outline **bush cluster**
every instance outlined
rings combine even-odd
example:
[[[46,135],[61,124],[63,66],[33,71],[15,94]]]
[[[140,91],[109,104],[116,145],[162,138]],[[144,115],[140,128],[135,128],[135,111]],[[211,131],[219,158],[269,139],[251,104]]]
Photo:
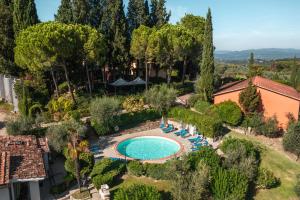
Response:
[[[194,108],[199,112],[204,114],[205,113],[210,110],[211,106],[212,105],[208,102],[200,100],[199,100],[194,104]]]
[[[260,113],[253,113],[246,116],[242,124],[242,126],[247,128],[250,127],[251,127],[256,134],[263,135],[267,137],[276,137],[279,135],[280,131],[278,127],[278,122],[276,118],[276,117],[269,118],[265,120],[264,119],[263,115]]]
[[[257,183],[256,181],[257,187],[258,188],[265,189],[269,189],[277,187],[280,183],[280,179],[276,178],[272,172],[267,169],[263,168],[260,168],[258,174]]]
[[[125,164],[119,161],[112,161],[111,159],[105,158],[100,161],[99,161],[95,164],[91,173],[90,176],[95,187],[99,189],[103,184],[107,184],[111,186],[119,175],[120,175],[124,172],[125,168]]]
[[[300,174],[297,175],[297,180],[296,184],[294,188],[294,190],[298,197],[300,197]]]
[[[242,120],[243,114],[239,106],[235,103],[231,101],[226,101],[216,105],[216,110],[218,114],[223,122],[234,126],[238,125],[241,121]]]
[[[122,105],[125,110],[129,112],[138,112],[144,110],[144,101],[142,97],[134,96],[130,96],[128,97],[124,100],[124,101]]]
[[[144,110],[139,112],[131,113],[125,113],[120,115],[119,118],[119,123],[120,128],[125,129],[131,128],[140,124],[144,122],[149,121],[155,120],[160,118],[162,116],[157,112],[156,111],[149,109],[148,110]]]
[[[7,133],[10,135],[28,135],[33,133],[34,131],[34,126],[35,122],[34,119],[33,119],[29,117],[24,116],[22,117],[18,117],[17,119],[8,121],[6,124]]]
[[[161,195],[158,190],[154,187],[153,186],[141,185],[136,184],[126,188],[121,188],[116,192],[114,196],[114,200],[124,200],[128,199],[133,200],[156,200],[160,200],[162,199]]]
[[[209,137],[213,138],[221,135],[222,133],[222,122],[218,115],[214,113],[212,113],[208,115],[203,115],[181,107],[175,107],[171,109],[169,113],[169,117],[173,118],[179,121],[181,121],[185,123],[195,125],[200,132],[206,136]]]
[[[133,160],[134,161],[130,161],[127,165],[127,169],[129,174],[131,175],[138,176],[138,177],[141,176],[145,175],[145,170],[143,164],[141,162]]]
[[[247,177],[238,171],[234,169],[229,169],[229,170],[221,168],[218,168],[218,169],[213,178],[212,187],[212,191],[214,198],[218,200],[229,199],[242,200],[246,199],[246,197],[248,190],[249,183]]]

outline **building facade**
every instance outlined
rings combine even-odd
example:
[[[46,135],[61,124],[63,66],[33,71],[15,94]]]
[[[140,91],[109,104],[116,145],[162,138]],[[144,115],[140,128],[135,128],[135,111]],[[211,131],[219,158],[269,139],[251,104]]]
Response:
[[[39,184],[47,177],[48,165],[48,157],[49,149],[48,144],[46,139],[42,138],[37,138],[34,136],[0,136],[0,199],[11,200],[16,200],[20,199],[25,200],[40,200],[40,188]]]
[[[257,90],[261,97],[262,111],[265,118],[270,118],[275,116],[278,121],[278,126],[281,128],[286,129],[288,125],[289,120],[292,115],[295,120],[298,120],[299,113],[300,99],[300,95],[297,90],[292,87],[279,83],[273,81],[262,77],[256,76],[256,77],[242,81],[233,82],[222,86],[218,92],[214,94],[214,103],[218,104],[225,101],[230,100],[237,103],[239,106],[239,96],[241,92],[247,87],[250,80],[254,86],[256,86]]]

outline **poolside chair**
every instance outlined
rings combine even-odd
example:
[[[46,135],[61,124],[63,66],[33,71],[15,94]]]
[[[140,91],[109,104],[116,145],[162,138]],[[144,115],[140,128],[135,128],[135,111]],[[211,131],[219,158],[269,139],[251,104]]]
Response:
[[[182,134],[187,133],[187,130],[185,129],[181,129],[181,130],[174,133],[175,135],[180,136]]]
[[[203,140],[202,139],[202,137],[200,136],[196,136],[198,137],[188,139],[191,143],[195,142]]]
[[[162,129],[164,133],[169,133],[173,131],[174,131],[174,127],[171,123],[169,126],[168,124],[168,127],[164,129]]]
[[[160,128],[162,129],[165,128],[165,124],[163,123],[161,123],[159,127]]]
[[[190,135],[190,133],[186,131],[186,132],[181,133],[180,136],[183,138],[189,137]]]

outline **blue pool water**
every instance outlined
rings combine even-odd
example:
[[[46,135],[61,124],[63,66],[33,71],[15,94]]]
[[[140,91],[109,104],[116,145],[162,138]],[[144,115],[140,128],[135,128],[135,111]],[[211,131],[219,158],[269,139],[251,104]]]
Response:
[[[177,142],[161,137],[144,136],[142,137],[138,137],[129,139],[122,142],[118,144],[117,149],[122,155],[132,158],[142,160],[155,160],[167,157],[172,155],[176,153],[180,150],[180,146]]]

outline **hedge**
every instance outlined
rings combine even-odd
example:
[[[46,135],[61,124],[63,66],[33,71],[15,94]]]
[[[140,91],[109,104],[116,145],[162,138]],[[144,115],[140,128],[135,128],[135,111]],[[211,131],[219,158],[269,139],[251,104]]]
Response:
[[[115,194],[113,199],[116,200],[162,200],[162,197],[158,190],[155,187],[151,186],[143,185],[139,184],[135,184],[131,186],[126,188],[120,188]]]
[[[127,169],[129,174],[136,176],[143,176],[145,174],[145,170],[143,164],[141,162],[133,160],[134,161],[130,161],[127,165]]]
[[[212,113],[205,115],[200,114],[195,112],[191,110],[180,107],[173,107],[168,114],[170,118],[174,118],[176,120],[181,121],[185,123],[195,125],[200,132],[204,135],[211,138],[216,137],[221,135],[222,131],[222,122],[216,113]]]
[[[235,102],[230,101],[226,101],[216,105],[216,109],[219,116],[224,123],[235,126],[239,124],[242,120],[243,114],[240,108]]]

